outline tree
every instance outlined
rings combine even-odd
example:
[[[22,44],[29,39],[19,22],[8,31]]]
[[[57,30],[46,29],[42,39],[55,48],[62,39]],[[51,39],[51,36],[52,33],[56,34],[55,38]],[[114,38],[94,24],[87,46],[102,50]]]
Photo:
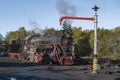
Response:
[[[6,41],[9,43],[13,40],[20,39],[20,38],[24,38],[27,34],[27,32],[24,27],[20,27],[17,31],[12,31],[8,33],[6,37]]]
[[[120,33],[120,26],[119,26],[115,28],[114,31],[118,33]]]
[[[94,46],[94,31],[92,29],[89,33],[89,43],[92,50],[93,52]]]
[[[110,51],[111,40],[112,42],[112,35],[111,37],[112,34],[110,30],[104,29],[98,29],[98,40],[97,45],[98,43],[98,46],[97,50],[98,48],[98,53],[100,56],[104,56],[109,54],[110,53],[109,49]]]
[[[17,37],[20,38],[25,37],[27,34],[27,32],[24,27],[20,27],[17,33],[18,33],[19,36]]]
[[[76,51],[77,55],[82,56],[86,56],[90,55],[91,51],[91,48],[89,42],[89,37],[90,33],[89,35],[90,31],[88,30],[84,31],[83,32],[81,27],[76,28],[75,26],[72,30],[73,30],[73,37],[74,41],[76,44],[75,43]]]
[[[113,37],[112,35],[112,40],[111,45],[112,43],[111,47],[111,51],[112,57],[113,55],[116,59],[118,57],[119,59],[120,55],[119,52],[120,54],[120,27],[116,27],[113,31],[112,29]]]
[[[75,27],[72,29],[73,33],[73,38],[75,43],[76,43],[81,40],[83,36],[82,29],[81,27],[77,27],[79,28]]]
[[[4,41],[4,38],[0,33],[0,43],[1,45]]]
[[[89,41],[89,34],[90,36],[89,31],[83,31],[82,34],[82,38],[80,39],[79,40],[77,44],[76,43],[77,48],[77,52],[79,52],[79,56],[89,56],[92,50],[91,49]]]
[[[97,37],[97,51],[99,56],[104,56],[113,55],[115,53],[119,53],[120,51],[120,47],[119,49],[120,45],[120,35],[119,37],[120,34],[118,29],[120,28],[115,28],[115,30],[101,29],[97,29],[98,34]],[[93,51],[94,47],[94,31],[92,31],[90,35],[90,40],[89,40],[91,48],[92,48]]]
[[[44,35],[50,34],[51,33],[55,31],[55,29],[51,27],[52,28],[46,28],[44,31]]]

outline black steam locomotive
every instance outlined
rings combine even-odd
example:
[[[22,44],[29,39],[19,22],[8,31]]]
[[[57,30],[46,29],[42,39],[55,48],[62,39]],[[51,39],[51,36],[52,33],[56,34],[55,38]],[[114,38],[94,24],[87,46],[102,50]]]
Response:
[[[64,28],[64,30],[57,31],[53,31],[49,33],[42,35],[38,37],[34,35],[30,35],[23,39],[19,39],[14,41],[11,45],[11,46],[10,50],[9,55],[13,56],[17,56],[19,59],[24,60],[28,60],[32,62],[36,62],[39,63],[37,62],[44,64],[59,64],[70,65],[74,64],[76,59],[74,51],[74,47],[72,35],[72,31],[70,27],[68,28]],[[15,49],[16,48],[18,49]]]

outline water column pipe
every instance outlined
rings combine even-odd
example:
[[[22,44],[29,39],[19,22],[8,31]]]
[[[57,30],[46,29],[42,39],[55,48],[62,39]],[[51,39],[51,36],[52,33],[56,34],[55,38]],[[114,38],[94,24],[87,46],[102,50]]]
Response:
[[[93,21],[95,19],[92,17],[87,18],[89,17],[82,17],[70,16],[62,16],[59,20],[60,22],[60,26],[62,23],[63,19],[69,19],[82,20],[89,20]]]
[[[97,10],[100,8],[95,5],[92,9],[95,11],[94,20],[95,18],[94,23],[94,53],[93,64],[93,68],[92,73],[98,73],[98,59],[97,46],[97,33],[98,19]]]

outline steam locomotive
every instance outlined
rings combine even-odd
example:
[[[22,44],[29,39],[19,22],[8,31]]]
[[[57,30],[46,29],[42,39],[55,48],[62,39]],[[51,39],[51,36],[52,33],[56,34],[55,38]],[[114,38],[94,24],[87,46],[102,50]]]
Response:
[[[18,59],[23,60],[30,60],[28,61],[39,63],[37,62],[44,64],[49,64],[70,65],[75,64],[77,60],[75,59],[77,59],[75,55],[74,48],[75,48],[74,45],[72,36],[72,32],[70,28],[68,28],[63,30],[57,31],[53,31],[49,33],[39,36],[39,37],[34,34],[35,35],[30,35],[25,38],[16,40],[14,40],[10,46],[10,48],[9,55],[13,57],[18,57]]]

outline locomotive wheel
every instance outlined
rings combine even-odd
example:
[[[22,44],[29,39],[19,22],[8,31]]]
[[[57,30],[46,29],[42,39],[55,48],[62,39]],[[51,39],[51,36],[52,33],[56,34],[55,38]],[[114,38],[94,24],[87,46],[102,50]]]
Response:
[[[40,63],[41,61],[42,63],[43,58],[41,55],[38,59]]]
[[[60,59],[59,65],[64,65],[64,62],[62,56]]]
[[[70,57],[66,56],[64,56],[64,65],[69,66],[73,64],[72,60],[70,60]]]
[[[30,55],[30,62],[33,62],[35,57],[34,55]]]
[[[34,56],[36,64],[37,62],[38,64],[38,60],[39,62],[38,56]]]
[[[9,55],[10,58],[13,59],[14,59],[14,56],[13,55]]]

